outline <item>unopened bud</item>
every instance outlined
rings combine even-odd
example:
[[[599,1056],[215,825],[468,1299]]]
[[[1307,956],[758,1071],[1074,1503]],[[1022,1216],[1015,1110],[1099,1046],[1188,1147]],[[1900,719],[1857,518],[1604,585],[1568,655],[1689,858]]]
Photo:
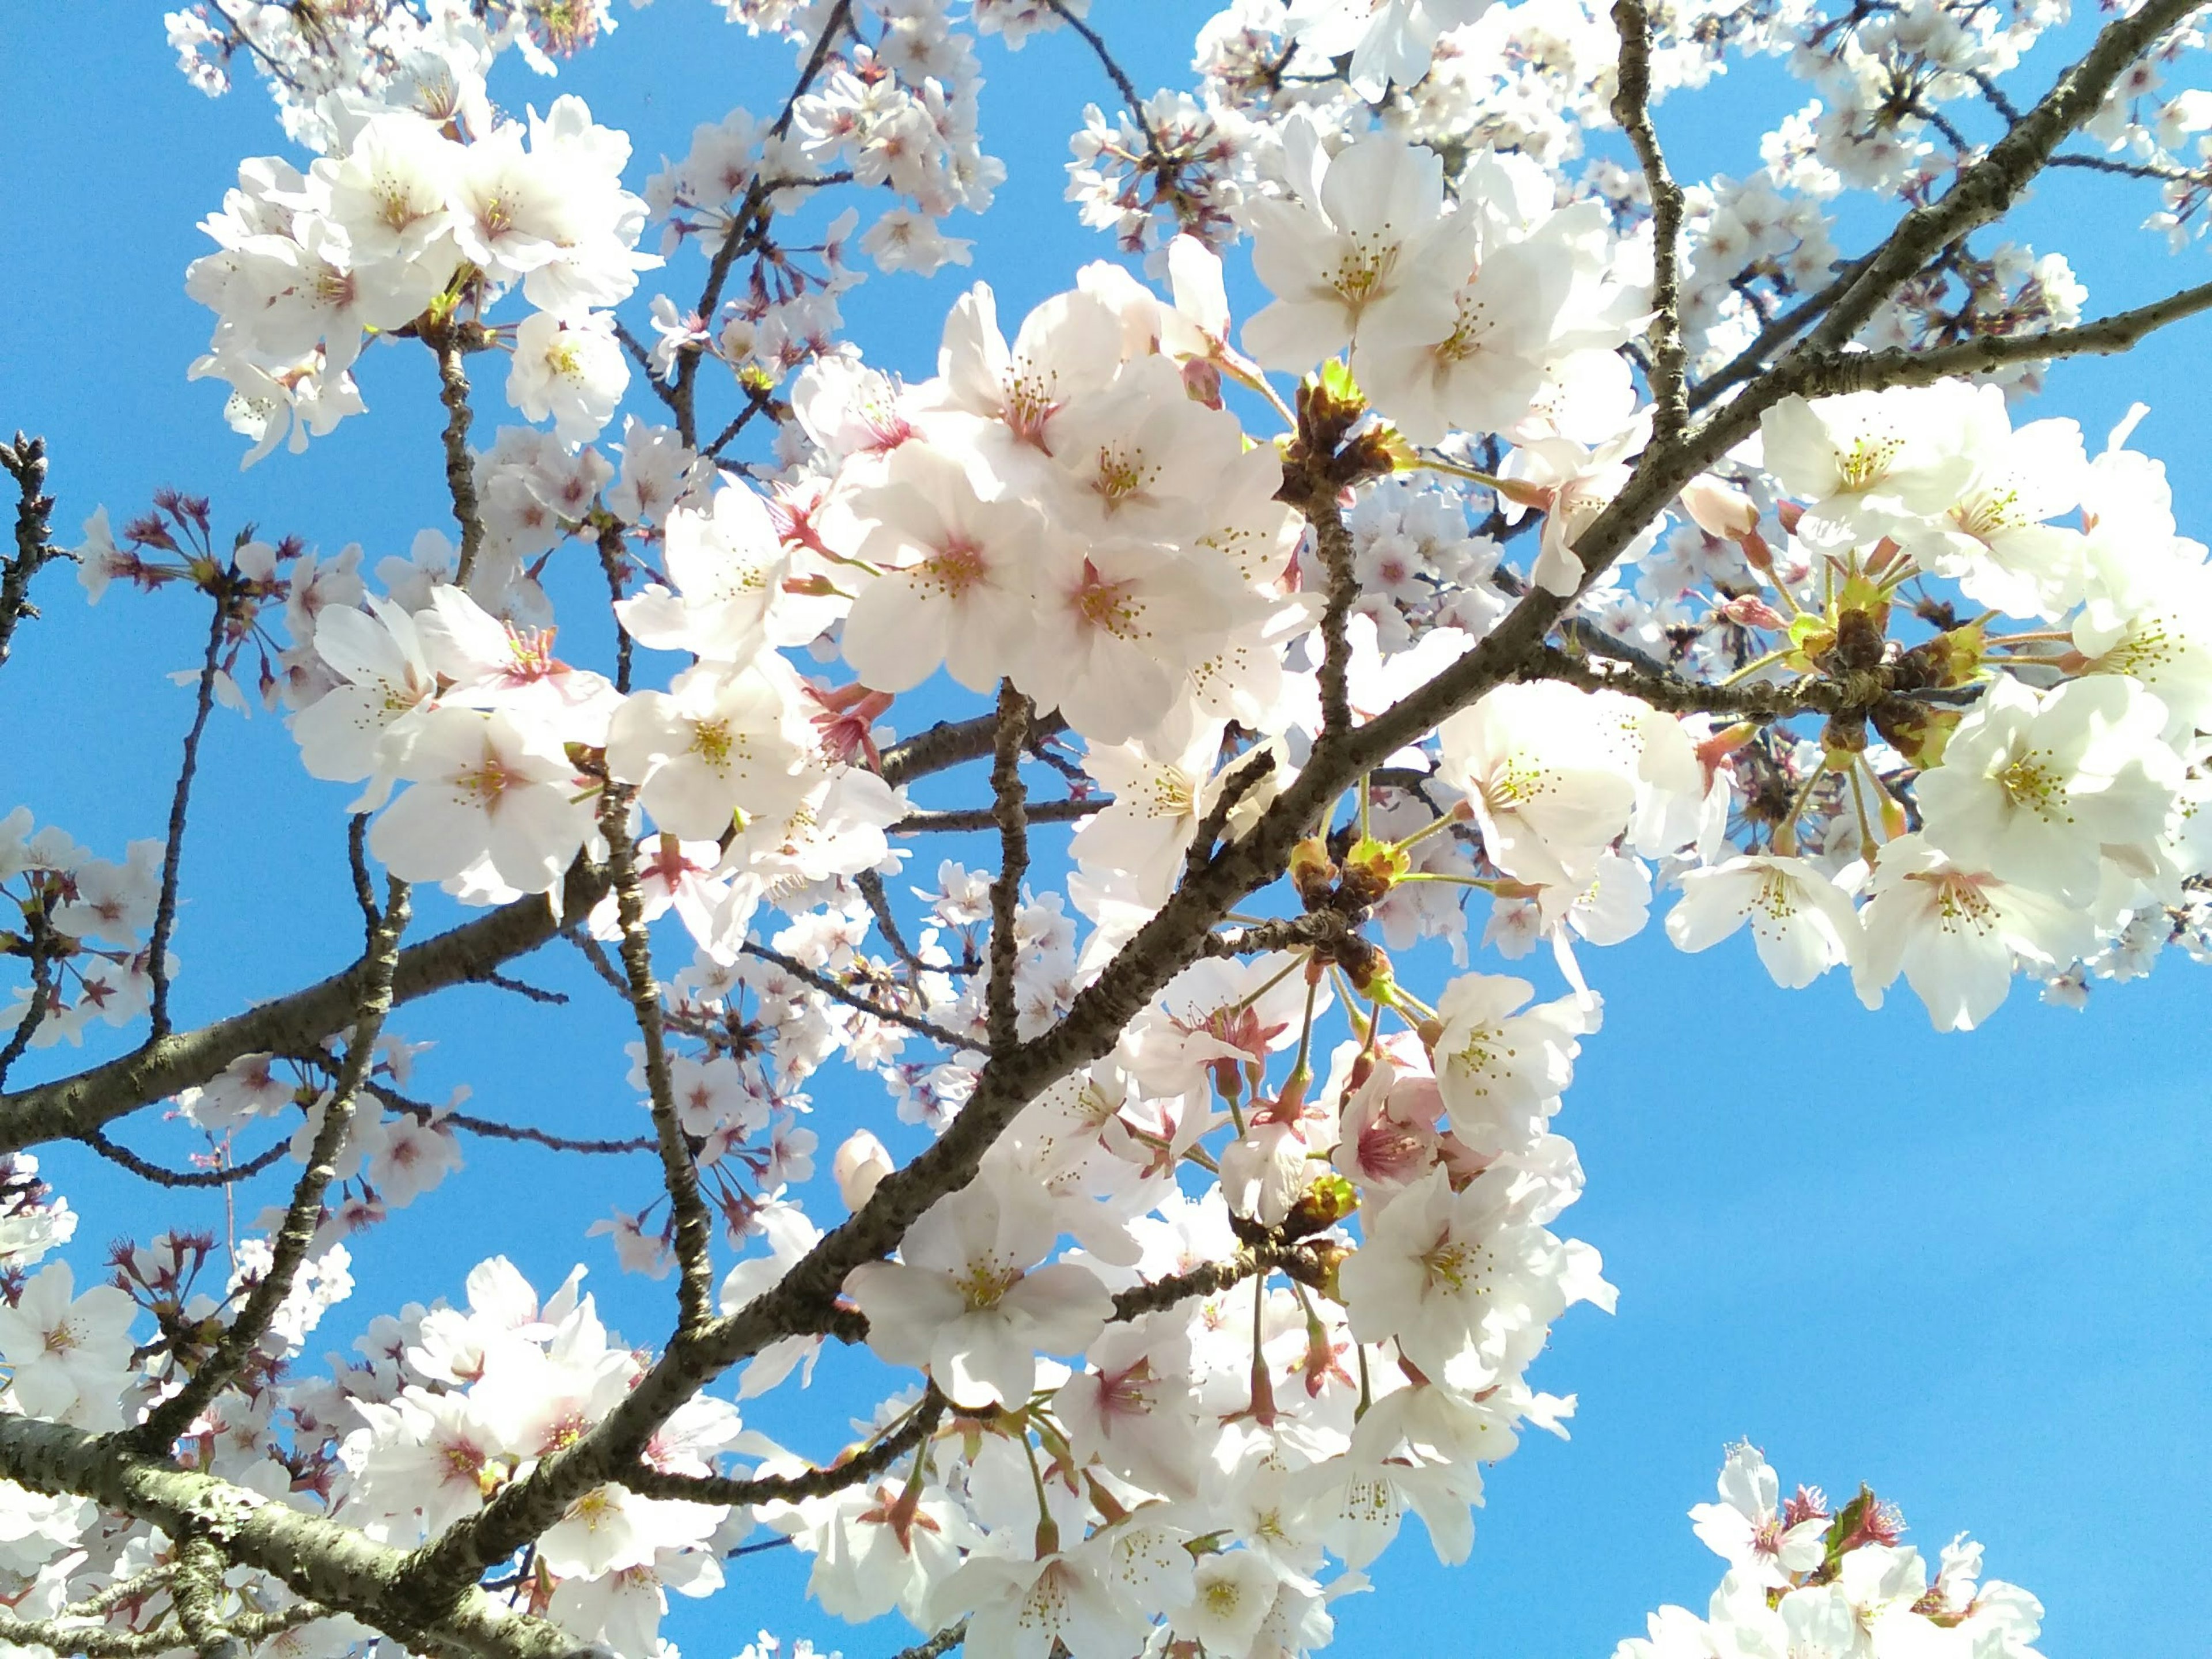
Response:
[[[1215,410],[1223,408],[1219,368],[1211,361],[1194,358],[1183,363],[1182,369],[1182,376],[1186,393],[1193,400]]]
[[[1741,627],[1772,631],[1786,629],[1789,620],[1758,596],[1747,594],[1730,599],[1722,608],[1722,613],[1729,621]]]
[[[1300,898],[1309,909],[1319,908],[1330,896],[1338,872],[1322,838],[1309,836],[1297,844],[1291,855],[1288,873]]]
[[[833,1163],[833,1176],[848,1211],[856,1212],[866,1205],[883,1179],[892,1172],[894,1165],[886,1148],[872,1133],[862,1128],[853,1133],[838,1149]]]
[[[1739,540],[1751,532],[1758,520],[1757,508],[1743,490],[1707,474],[1701,474],[1683,486],[1680,501],[1692,520],[1708,535],[1725,540]]]

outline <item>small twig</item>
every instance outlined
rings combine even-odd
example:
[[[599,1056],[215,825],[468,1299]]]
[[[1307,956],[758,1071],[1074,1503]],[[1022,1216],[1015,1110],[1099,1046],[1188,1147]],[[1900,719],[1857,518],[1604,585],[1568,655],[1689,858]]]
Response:
[[[644,1063],[663,1176],[674,1219],[674,1249],[679,1268],[679,1330],[696,1329],[714,1313],[711,1218],[699,1183],[697,1168],[678,1115],[667,1050],[659,988],[654,976],[634,843],[626,824],[632,795],[628,789],[610,787],[603,799],[599,825],[609,843],[609,863],[621,930],[619,954],[625,969],[630,1008],[643,1042]]]
[[[252,1289],[244,1306],[184,1388],[158,1407],[128,1437],[129,1444],[142,1451],[161,1455],[236,1375],[270,1326],[290,1290],[321,1222],[324,1193],[336,1175],[336,1162],[343,1148],[359,1095],[373,1063],[375,1043],[392,1002],[392,986],[398,963],[398,942],[410,914],[407,886],[396,879],[390,882],[383,925],[364,961],[365,981],[347,1052],[302,1173],[273,1243],[270,1267]]]
[[[2204,171],[2191,171],[2149,163],[2129,162],[2092,155],[2066,154],[2051,156],[2049,166],[2087,170],[2141,179],[2189,184],[2202,186],[2212,182],[2212,175]]]
[[[29,963],[32,995],[27,1008],[4,1045],[0,1045],[0,1083],[3,1083],[14,1066],[27,1051],[47,1015],[53,999],[53,964],[58,952],[58,939],[43,910],[27,915],[29,928]]]
[[[208,639],[198,684],[194,720],[184,740],[183,757],[174,787],[166,836],[158,903],[149,945],[147,969],[150,980],[149,1041],[160,1041],[172,1030],[168,1010],[169,981],[167,957],[177,908],[182,848],[200,746],[213,705],[213,690],[228,622],[229,604],[228,578],[219,577]]]
[[[1323,738],[1349,733],[1354,722],[1349,698],[1350,645],[1348,629],[1352,609],[1359,594],[1355,549],[1333,489],[1324,494],[1317,489],[1297,504],[1315,531],[1317,548],[1328,577],[1328,591],[1320,628],[1323,641],[1323,659],[1318,675],[1322,704]]]
[[[938,811],[915,810],[885,827],[888,834],[982,831],[998,827],[996,808],[967,808]],[[1026,803],[1024,810],[1029,823],[1073,823],[1095,814],[1115,804],[1111,796],[1096,796],[1085,799]]]
[[[747,404],[701,453],[702,458],[711,460],[718,458],[724,449],[741,434],[750,422],[774,403],[773,392],[758,387],[750,389]]]
[[[638,1137],[624,1139],[581,1139],[561,1136],[528,1126],[509,1124],[468,1114],[447,1110],[398,1094],[381,1084],[369,1083],[368,1092],[386,1108],[404,1113],[426,1124],[432,1123],[491,1139],[536,1145],[555,1152],[598,1155],[614,1155],[653,1152],[659,1144],[653,1137]]]
[[[534,1003],[550,1006],[564,1006],[570,1000],[567,993],[537,987],[495,969],[487,969],[470,976],[469,982],[483,984],[517,994]]]
[[[763,1476],[744,1480],[714,1475],[699,1476],[672,1473],[642,1465],[620,1476],[620,1484],[643,1496],[731,1506],[799,1501],[823,1497],[855,1486],[880,1474],[933,1434],[948,1404],[933,1384],[900,1426],[862,1450],[836,1462],[792,1476]]]
[[[110,1140],[104,1133],[95,1128],[79,1137],[81,1142],[100,1157],[146,1180],[167,1188],[208,1188],[228,1185],[250,1177],[272,1166],[289,1152],[289,1139],[280,1140],[245,1163],[194,1171],[176,1171],[152,1163]]]
[[[1185,879],[1194,878],[1210,860],[1214,848],[1236,807],[1273,769],[1275,757],[1272,749],[1261,749],[1238,763],[1224,780],[1220,793],[1200,820],[1191,846],[1186,851],[1183,867]]]
[[[854,878],[855,885],[866,902],[882,936],[901,962],[917,973],[927,971],[928,968],[906,940],[893,912],[882,876],[873,870],[861,871]]]
[[[600,512],[593,514],[593,523],[598,532],[597,545],[600,564],[608,586],[616,623],[617,670],[615,681],[617,690],[625,696],[631,690],[633,667],[633,640],[620,618],[619,606],[623,599],[624,549],[622,524],[610,514]]]
[[[1806,360],[1777,372],[1786,390],[1815,397],[1899,386],[1922,386],[1950,377],[1990,373],[2008,365],[2089,355],[2113,355],[2129,350],[2153,331],[2212,308],[2212,283],[2174,293],[2160,301],[2072,328],[2039,333],[1979,337],[1928,350],[1895,349],[1870,352],[1836,352]]]
[[[863,997],[793,958],[758,942],[748,940],[742,947],[743,952],[769,963],[832,999],[873,1018],[901,1026],[930,1038],[955,1051],[975,1048],[974,1042],[934,1022]]]
[[[1752,342],[1725,366],[1701,381],[1687,393],[1687,404],[1692,411],[1701,410],[1725,392],[1760,373],[1768,356],[1816,319],[1844,293],[1866,261],[1863,258],[1844,264],[1830,283],[1766,323]],[[1537,521],[1532,514],[1519,521],[1525,525]]]

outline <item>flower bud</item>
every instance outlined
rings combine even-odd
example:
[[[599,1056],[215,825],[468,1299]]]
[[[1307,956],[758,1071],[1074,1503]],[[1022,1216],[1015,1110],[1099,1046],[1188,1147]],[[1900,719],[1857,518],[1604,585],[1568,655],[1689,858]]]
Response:
[[[840,1147],[833,1162],[833,1174],[841,1194],[849,1211],[857,1212],[866,1203],[881,1181],[895,1169],[889,1153],[878,1139],[865,1128],[854,1132]]]
[[[1770,631],[1780,631],[1787,629],[1788,619],[1757,595],[1745,594],[1732,598],[1720,608],[1726,619],[1739,626]]]
[[[1325,842],[1319,837],[1307,837],[1292,848],[1288,871],[1293,887],[1308,909],[1319,908],[1329,897],[1339,872],[1328,854]]]
[[[1726,540],[1739,540],[1751,532],[1756,525],[1759,514],[1747,493],[1708,474],[1701,474],[1683,486],[1680,493],[1680,504],[1698,526],[1710,536]]]

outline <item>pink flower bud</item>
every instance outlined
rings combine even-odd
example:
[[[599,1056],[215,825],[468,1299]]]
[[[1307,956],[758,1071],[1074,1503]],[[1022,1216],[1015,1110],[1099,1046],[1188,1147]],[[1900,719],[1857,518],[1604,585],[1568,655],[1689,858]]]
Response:
[[[1765,630],[1778,630],[1787,627],[1787,619],[1756,595],[1742,595],[1731,599],[1722,608],[1723,615],[1739,626]]]
[[[840,1146],[833,1163],[834,1179],[849,1211],[857,1212],[866,1203],[881,1181],[895,1169],[887,1150],[874,1134],[864,1129],[856,1131]]]
[[[1757,524],[1758,512],[1748,496],[1742,490],[1707,474],[1702,474],[1688,482],[1680,490],[1680,502],[1693,521],[1707,534],[1724,540],[1738,540],[1750,532]]]

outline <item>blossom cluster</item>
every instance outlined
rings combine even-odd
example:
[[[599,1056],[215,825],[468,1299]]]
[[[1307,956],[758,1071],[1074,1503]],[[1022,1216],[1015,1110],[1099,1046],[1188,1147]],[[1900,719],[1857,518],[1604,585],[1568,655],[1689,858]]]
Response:
[[[1778,1478],[1758,1449],[1746,1443],[1729,1448],[1719,1481],[1720,1503],[1699,1505],[1690,1513],[1698,1537],[1729,1565],[1704,1618],[1674,1605],[1650,1615],[1649,1637],[1622,1641],[1613,1659],[1708,1659],[1711,1655],[1778,1652],[1846,1656],[2002,1656],[2002,1659],[2033,1659],[2044,1609],[2035,1597],[2014,1584],[1983,1577],[1983,1548],[1963,1534],[1942,1548],[1933,1580],[1919,1549],[1897,1541],[1905,1524],[1896,1510],[1865,1488],[1832,1512],[1820,1488],[1802,1487],[1783,1500]]]

